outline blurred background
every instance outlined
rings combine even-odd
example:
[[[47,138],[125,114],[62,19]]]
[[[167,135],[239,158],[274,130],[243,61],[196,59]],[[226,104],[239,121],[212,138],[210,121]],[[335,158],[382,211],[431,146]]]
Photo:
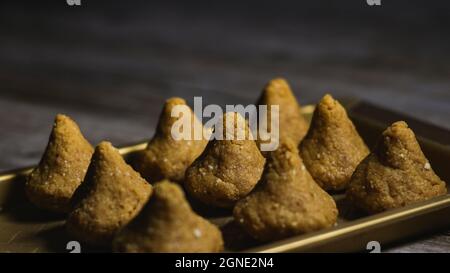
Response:
[[[369,6],[365,0],[330,1],[187,1],[170,2],[146,1],[105,1],[81,0],[81,6],[69,6],[65,0],[52,1],[2,1],[0,12],[0,137],[0,171],[35,164],[44,149],[54,115],[61,112],[72,116],[79,124],[83,132],[93,144],[107,138],[117,146],[151,137],[163,101],[170,96],[181,96],[191,102],[194,96],[202,96],[205,104],[242,104],[254,103],[266,81],[279,76],[287,78],[301,104],[316,103],[327,91],[337,97],[357,97],[419,118],[450,129],[450,37],[449,33],[450,7],[447,1],[382,1],[382,6]]]

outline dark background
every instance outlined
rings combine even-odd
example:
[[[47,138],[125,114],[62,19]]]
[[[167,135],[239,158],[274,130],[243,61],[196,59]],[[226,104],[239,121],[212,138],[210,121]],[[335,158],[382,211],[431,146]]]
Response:
[[[450,34],[450,5],[448,1],[382,1],[382,6],[368,6],[365,0],[325,1],[182,1],[174,2],[81,0],[81,7],[69,7],[65,0],[51,1],[14,1],[0,3],[0,160],[0,171],[36,164],[45,146],[55,113],[66,113],[74,118],[92,144],[107,139],[118,145],[136,142],[151,137],[163,101],[170,96],[181,96],[192,102],[194,95],[202,96],[205,104],[246,104],[255,102],[264,84],[273,77],[282,76],[288,79],[301,104],[315,103],[327,91],[337,97],[357,97],[450,129]],[[450,236],[442,235],[397,248],[392,251],[450,251]]]

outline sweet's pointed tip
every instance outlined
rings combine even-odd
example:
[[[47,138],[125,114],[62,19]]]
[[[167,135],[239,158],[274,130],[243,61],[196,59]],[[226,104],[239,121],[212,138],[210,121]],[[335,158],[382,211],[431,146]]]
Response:
[[[289,84],[286,79],[279,77],[271,80],[267,83],[263,91],[263,93],[267,96],[271,96],[287,94],[291,94],[292,92]]]
[[[165,105],[166,107],[170,106],[179,105],[186,105],[186,101],[183,98],[179,97],[172,97],[170,98],[165,101]]]

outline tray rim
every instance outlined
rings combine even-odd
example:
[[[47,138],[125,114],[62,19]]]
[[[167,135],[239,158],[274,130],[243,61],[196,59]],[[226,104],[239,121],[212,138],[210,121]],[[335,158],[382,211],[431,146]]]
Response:
[[[246,250],[243,252],[274,253],[280,253],[294,251],[294,250],[311,246],[321,241],[336,238],[339,236],[350,235],[354,232],[364,231],[366,229],[372,228],[410,217],[418,216],[436,210],[450,208],[450,193],[445,195],[439,196],[428,200],[408,205],[404,207],[391,210],[369,216],[365,216],[357,219],[346,222],[331,228],[307,234],[296,236],[282,240]]]

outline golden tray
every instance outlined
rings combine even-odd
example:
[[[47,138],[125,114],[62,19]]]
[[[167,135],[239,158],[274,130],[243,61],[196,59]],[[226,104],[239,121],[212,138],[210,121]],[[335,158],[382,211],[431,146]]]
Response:
[[[368,251],[371,242],[375,240],[375,245],[379,244],[382,250],[389,244],[422,234],[445,229],[450,227],[450,194],[401,208],[370,216],[359,214],[346,204],[343,193],[332,194],[338,205],[340,217],[335,227],[266,244],[255,242],[232,222],[231,212],[227,210],[212,211],[190,200],[195,210],[222,228],[227,251],[254,252],[338,252]],[[69,242],[73,239],[65,232],[63,215],[56,215],[34,208],[26,199],[23,192],[23,184],[26,176],[33,168],[25,168],[0,174],[0,252],[70,252]],[[381,132],[391,123],[398,120],[405,120],[415,132],[423,150],[437,174],[445,181],[450,182],[450,169],[448,165],[450,161],[450,131],[437,127],[361,101],[343,100],[350,117],[367,144],[372,147]],[[127,158],[134,152],[145,148],[147,142],[141,142],[136,144],[123,147],[119,151]],[[81,252],[107,252],[111,250],[94,248],[81,244]],[[302,108],[306,118],[310,121],[315,105],[307,105]]]

